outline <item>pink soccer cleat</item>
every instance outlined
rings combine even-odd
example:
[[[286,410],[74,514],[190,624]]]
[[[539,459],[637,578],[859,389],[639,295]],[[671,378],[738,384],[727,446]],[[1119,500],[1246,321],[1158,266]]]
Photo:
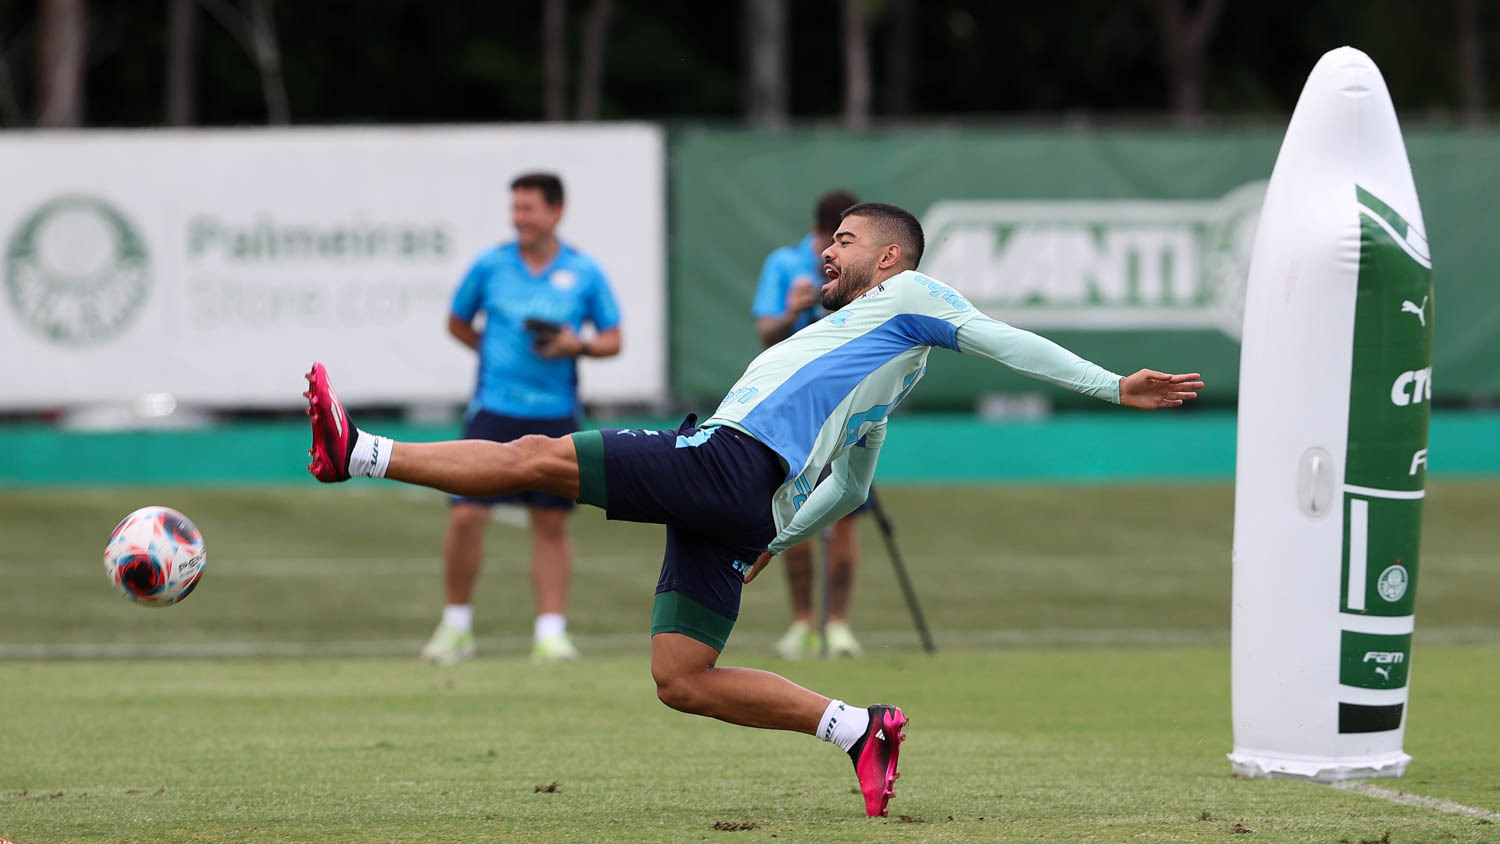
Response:
[[[310,388],[303,394],[308,400],[307,412],[311,419],[313,442],[308,454],[313,458],[308,467],[309,472],[318,480],[325,483],[340,482],[349,479],[348,463],[355,436],[353,427],[329,381],[326,369],[321,362],[315,362],[306,377]]]
[[[899,707],[887,705],[868,706],[870,721],[865,735],[849,749],[865,801],[867,816],[887,816],[887,803],[894,794],[894,782],[899,776],[897,769],[900,746],[905,737],[902,731],[909,721]]]

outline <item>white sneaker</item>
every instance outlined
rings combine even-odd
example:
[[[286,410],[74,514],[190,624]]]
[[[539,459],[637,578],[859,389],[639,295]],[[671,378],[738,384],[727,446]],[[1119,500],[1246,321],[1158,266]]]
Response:
[[[863,652],[862,648],[854,636],[847,622],[829,622],[826,627],[826,632],[829,658],[845,657],[861,657]]]
[[[821,642],[817,632],[810,624],[804,621],[794,621],[787,631],[773,646],[774,651],[783,658],[789,660],[797,660],[817,656],[821,648]]]
[[[552,635],[544,637],[535,641],[531,658],[534,663],[549,663],[562,661],[577,660],[581,655],[565,632]]]
[[[419,653],[422,660],[440,665],[451,666],[474,657],[476,651],[473,633],[447,623],[440,623]]]

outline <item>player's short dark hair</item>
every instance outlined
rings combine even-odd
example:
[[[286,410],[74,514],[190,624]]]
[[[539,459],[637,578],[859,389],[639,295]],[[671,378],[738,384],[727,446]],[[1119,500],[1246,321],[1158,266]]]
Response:
[[[832,233],[836,230],[847,209],[860,203],[858,197],[850,191],[843,189],[835,189],[827,192],[820,197],[815,206],[814,221],[816,231]]]
[[[865,202],[847,208],[840,217],[858,216],[871,221],[882,235],[901,246],[903,257],[909,258],[909,269],[916,269],[926,246],[922,227],[916,217],[906,210],[891,204],[876,202]]]
[[[564,198],[563,182],[556,174],[548,172],[531,172],[520,175],[513,180],[510,186],[512,191],[520,189],[531,189],[540,191],[547,205],[556,207],[563,204]]]

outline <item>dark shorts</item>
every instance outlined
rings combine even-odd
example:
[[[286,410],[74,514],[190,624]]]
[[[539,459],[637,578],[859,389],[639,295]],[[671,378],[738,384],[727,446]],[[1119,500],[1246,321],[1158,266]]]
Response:
[[[747,435],[729,427],[697,428],[692,415],[676,430],[623,429],[582,432],[574,436],[580,471],[580,501],[604,508],[608,519],[665,524],[666,547],[658,585],[652,632],[681,632],[721,650],[738,615],[744,574],[777,533],[771,511],[772,496],[785,480],[786,468],[776,453]]]
[[[480,439],[498,442],[508,442],[527,435],[538,434],[550,437],[564,437],[578,431],[577,419],[573,416],[557,418],[527,418],[515,417],[479,410],[465,424],[463,439]],[[536,508],[570,510],[575,507],[575,502],[567,498],[542,492],[529,491],[507,495],[480,497],[450,496],[450,504],[466,503],[490,506],[500,504],[521,504]]]

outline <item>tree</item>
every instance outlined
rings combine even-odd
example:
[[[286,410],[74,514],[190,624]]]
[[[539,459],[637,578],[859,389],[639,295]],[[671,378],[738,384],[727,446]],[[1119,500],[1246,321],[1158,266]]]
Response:
[[[544,89],[545,119],[549,121],[561,121],[567,118],[567,51],[566,0],[544,0],[543,9]]]
[[[890,0],[886,24],[885,67],[882,103],[884,113],[895,115],[905,115],[911,112],[911,93],[913,85],[913,58],[915,35],[915,0]]]
[[[847,127],[857,129],[866,128],[869,123],[872,86],[869,50],[869,29],[864,0],[843,0],[842,19],[844,67],[844,122]]]
[[[600,108],[608,33],[614,10],[614,0],[594,0],[585,20],[580,73],[580,83],[576,116],[580,120],[598,120]]]
[[[197,0],[168,0],[168,11],[166,57],[165,112],[166,124],[177,126],[190,125],[196,122],[196,90],[197,86],[196,61],[198,31]]]
[[[24,124],[26,120],[20,104],[15,81],[12,76],[10,68],[10,51],[0,42],[0,118],[6,126],[19,126]]]
[[[1166,69],[1172,118],[1180,125],[1190,125],[1200,121],[1203,108],[1203,81],[1206,47],[1224,8],[1224,0],[1203,0],[1195,12],[1189,13],[1187,6],[1189,0],[1156,0],[1163,63]]]
[[[744,19],[745,103],[747,121],[753,126],[764,127],[786,125],[789,109],[787,70],[787,9],[785,0],[745,0],[743,7]]]
[[[76,127],[83,123],[85,95],[84,76],[87,39],[87,12],[85,0],[41,0],[38,28],[37,78],[38,104],[37,124],[46,127]]]
[[[242,0],[243,6],[232,5],[228,0],[201,0],[204,6],[240,44],[255,65],[259,75],[266,106],[268,124],[283,125],[290,123],[289,103],[281,68],[281,57],[274,19],[273,0]]]
[[[1481,23],[1478,6],[1475,0],[1457,0],[1458,49],[1459,75],[1461,103],[1464,119],[1471,123],[1481,122],[1484,118],[1487,106],[1487,98],[1485,82],[1483,46],[1480,30]]]

